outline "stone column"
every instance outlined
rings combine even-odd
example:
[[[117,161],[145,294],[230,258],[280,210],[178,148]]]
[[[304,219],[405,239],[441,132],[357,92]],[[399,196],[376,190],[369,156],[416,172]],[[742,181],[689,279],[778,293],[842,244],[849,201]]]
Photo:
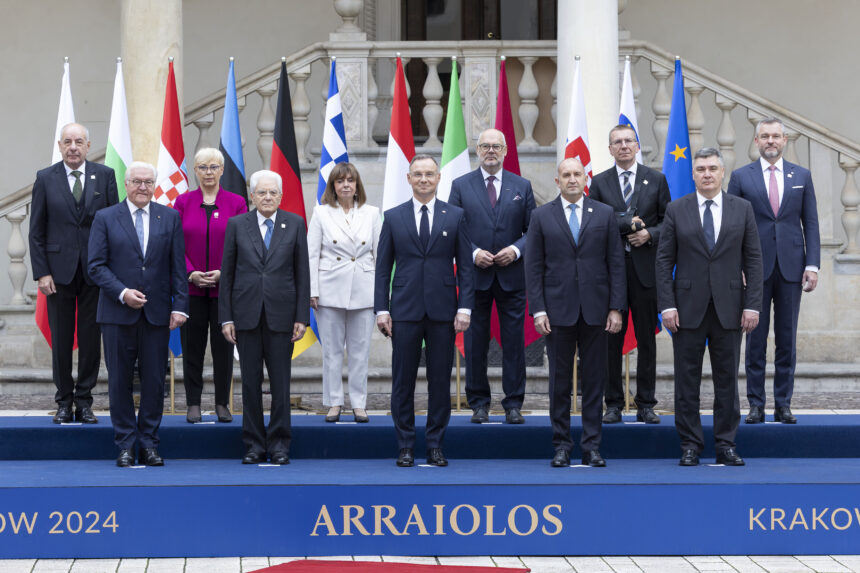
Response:
[[[168,58],[173,57],[181,119],[184,111],[183,94],[182,9],[182,0],[121,0],[120,31],[125,86],[134,159],[157,164],[163,115],[165,88],[168,71]]]
[[[619,109],[618,25],[618,6],[616,2],[597,2],[586,0],[570,0],[558,3],[558,29],[567,31],[558,35],[558,116],[556,145],[559,158],[563,157],[570,108],[572,83],[575,55],[581,56],[581,76],[583,82],[593,174],[597,174],[611,166],[613,161],[608,151],[608,131],[617,124]]]

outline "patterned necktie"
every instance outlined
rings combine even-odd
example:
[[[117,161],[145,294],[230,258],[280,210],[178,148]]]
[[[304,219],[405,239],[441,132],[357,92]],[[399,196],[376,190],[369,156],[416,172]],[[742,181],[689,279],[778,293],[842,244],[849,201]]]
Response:
[[[82,188],[82,183],[80,177],[82,174],[82,172],[75,170],[70,173],[75,177],[75,181],[73,185],[72,192],[76,202],[79,202],[81,198],[83,189]]]
[[[711,205],[715,202],[712,200],[705,200],[705,209],[703,217],[703,229],[709,252],[713,251],[715,244],[715,232],[713,215],[710,209]]]
[[[571,204],[570,208],[569,225],[571,232],[573,237],[574,243],[578,245],[578,237],[580,229],[580,225],[576,214],[577,204]]]
[[[487,179],[487,192],[489,201],[492,209],[494,208],[497,202],[496,191],[494,184],[496,178],[491,174]]]
[[[269,249],[270,244],[272,236],[274,223],[271,219],[265,219],[264,223],[266,227],[266,230],[264,238],[264,243],[267,250]]]
[[[135,228],[139,243],[141,251],[145,256],[144,230],[143,221],[143,217],[144,209],[138,208],[135,212]]]
[[[421,210],[421,218],[419,228],[419,238],[424,249],[426,251],[429,241],[430,230],[428,209],[427,205],[422,205]]]
[[[775,217],[778,213],[779,207],[779,199],[778,184],[776,174],[776,166],[772,164],[769,168],[770,170],[769,191],[768,195],[770,204]]]
[[[630,179],[632,172],[628,171],[622,172],[623,182],[623,196],[625,203],[628,208],[630,207],[633,194],[633,188]]]

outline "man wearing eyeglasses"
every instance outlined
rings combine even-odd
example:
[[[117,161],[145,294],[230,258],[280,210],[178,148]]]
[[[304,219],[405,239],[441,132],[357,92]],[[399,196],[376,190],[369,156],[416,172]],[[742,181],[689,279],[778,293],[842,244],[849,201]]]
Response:
[[[128,167],[125,180],[127,200],[98,212],[93,222],[89,243],[89,273],[100,289],[97,318],[102,330],[108,376],[111,419],[120,453],[116,461],[118,467],[129,467],[135,464],[135,447],[139,448],[137,459],[142,466],[163,466],[164,462],[158,452],[158,433],[163,411],[164,384],[168,351],[169,332],[185,323],[188,311],[188,295],[182,226],[178,211],[152,201],[157,175],[154,165],[135,161]],[[139,364],[140,382],[140,408],[136,419],[132,388],[134,362]]]
[[[616,164],[593,178],[589,197],[613,207],[624,247],[627,284],[627,299],[630,313],[624,313],[621,331],[609,335],[609,370],[605,392],[606,410],[602,422],[608,424],[621,422],[625,399],[622,381],[622,353],[630,314],[637,344],[636,391],[637,421],[652,424],[660,423],[660,417],[655,413],[656,355],[657,296],[655,277],[655,262],[662,224],[666,208],[671,199],[668,184],[662,174],[636,161],[639,148],[636,132],[629,125],[616,125],[609,133],[609,150]]]
[[[495,301],[499,320],[501,345],[504,350],[502,384],[505,395],[501,402],[505,412],[505,423],[522,424],[524,419],[520,412],[524,399],[526,382],[524,330],[526,296],[522,254],[525,249],[529,221],[535,205],[531,182],[502,168],[507,149],[504,134],[494,128],[480,133],[476,149],[480,164],[477,169],[456,179],[452,184],[449,203],[464,210],[471,241],[475,280],[475,305],[470,329],[464,334],[466,365],[466,396],[473,413],[471,423],[488,423],[491,395],[487,372],[492,308]]]
[[[49,322],[53,380],[57,390],[55,396],[57,411],[53,418],[55,424],[78,422],[95,425],[98,421],[92,410],[92,390],[97,382],[101,350],[100,332],[96,323],[96,309],[99,292],[87,270],[87,247],[91,227],[96,211],[118,203],[117,184],[114,171],[107,166],[85,161],[90,145],[88,129],[73,122],[63,127],[58,145],[63,160],[40,171],[33,186],[29,235],[30,255],[33,275],[45,300]],[[72,377],[72,359],[76,325],[79,354],[77,380]]]

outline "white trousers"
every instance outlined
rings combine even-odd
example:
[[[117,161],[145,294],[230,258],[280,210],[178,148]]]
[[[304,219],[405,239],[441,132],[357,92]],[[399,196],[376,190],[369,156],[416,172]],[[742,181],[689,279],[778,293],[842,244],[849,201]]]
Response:
[[[323,404],[328,407],[344,405],[342,372],[345,349],[348,356],[348,385],[351,407],[365,409],[367,393],[367,377],[370,341],[375,320],[372,308],[352,310],[320,306],[316,312],[317,325],[320,333],[323,355]]]

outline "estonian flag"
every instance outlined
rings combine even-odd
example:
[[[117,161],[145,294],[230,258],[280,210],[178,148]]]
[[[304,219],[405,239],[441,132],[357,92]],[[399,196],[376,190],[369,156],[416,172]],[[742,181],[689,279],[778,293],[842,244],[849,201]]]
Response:
[[[229,191],[241,196],[247,200],[247,190],[237,100],[233,58],[231,56],[229,66],[224,111],[220,139],[220,150],[224,156],[224,170],[221,180],[221,187]]]

